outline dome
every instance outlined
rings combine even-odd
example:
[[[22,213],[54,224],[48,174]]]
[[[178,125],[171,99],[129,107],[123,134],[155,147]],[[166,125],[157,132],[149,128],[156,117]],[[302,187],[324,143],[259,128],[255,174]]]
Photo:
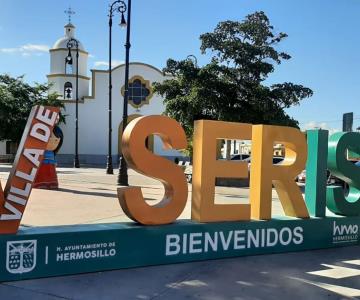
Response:
[[[52,48],[53,49],[62,49],[67,48],[67,44],[70,39],[73,38],[75,39],[75,27],[73,24],[69,23],[68,24],[64,26],[65,30],[65,36],[62,37],[56,41]],[[80,41],[78,39],[79,45],[79,50],[85,51],[84,47]]]
[[[54,49],[67,48],[67,44],[70,38],[66,37],[61,37],[63,38],[58,39],[53,46],[52,49]],[[85,50],[81,42],[79,41],[78,40],[79,44],[79,50],[85,51]]]

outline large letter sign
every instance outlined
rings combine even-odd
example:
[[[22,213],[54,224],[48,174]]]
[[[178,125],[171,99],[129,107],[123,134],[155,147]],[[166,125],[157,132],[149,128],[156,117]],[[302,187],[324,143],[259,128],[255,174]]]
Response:
[[[31,192],[33,182],[35,178],[52,131],[58,116],[59,109],[40,106],[37,106],[32,109],[23,135],[17,153],[14,164],[9,176],[4,192],[2,191],[0,183],[0,233],[16,233],[20,224],[21,219]]]
[[[245,178],[248,177],[248,164],[245,162],[234,162],[222,160],[216,160],[216,145],[217,139],[238,139],[251,140],[251,124],[243,124],[226,122],[206,121],[198,121],[195,123],[194,144],[194,155],[192,205],[192,219],[201,222],[231,221],[250,220],[250,204],[240,204],[222,205],[214,203],[215,187],[215,177]]]
[[[316,217],[325,217],[326,213],[326,193],[327,171],[327,163],[328,131],[324,130],[309,130],[307,133],[308,153],[309,153],[307,162],[306,173],[306,202],[310,215]]]
[[[286,215],[289,216],[303,218],[308,218],[309,216],[304,200],[299,189],[294,180],[299,173],[304,169],[307,156],[307,152],[305,136],[298,129],[292,128],[274,126],[256,125],[253,129],[252,164],[251,167],[251,185],[250,196],[252,217],[255,219],[271,219],[272,187],[272,183],[275,186]],[[284,144],[286,150],[284,161],[277,165],[273,165],[273,146],[277,142]]]
[[[181,168],[175,165],[166,159],[152,154],[146,147],[146,139],[153,134],[160,136],[164,144],[165,148],[169,149],[173,148],[178,149],[182,149],[186,148],[186,137],[184,132],[180,125],[173,120],[163,116],[149,116],[137,118],[127,126],[124,133],[122,146],[123,152],[129,166],[138,172],[160,180],[163,184],[165,189],[165,195],[161,202],[154,206],[147,205],[143,197],[140,188],[119,188],[118,193],[121,206],[128,217],[144,225],[155,225],[166,224],[174,222],[182,212],[186,204],[187,196],[188,191],[185,176]]]
[[[349,185],[349,192],[347,197],[344,196],[343,188],[339,187],[327,187],[327,203],[330,210],[337,214],[351,216],[351,215],[356,216],[360,215],[360,169],[346,159],[346,154],[348,149],[357,154],[360,154],[360,134],[352,132],[345,133],[341,132],[332,135],[329,140],[329,152],[328,163],[330,171],[343,180]]]
[[[147,116],[138,118],[129,123],[122,138],[122,150],[129,167],[142,174],[159,180],[164,186],[165,192],[162,200],[152,207],[144,198],[140,187],[118,187],[118,197],[120,205],[125,214],[136,222],[87,225],[74,225],[59,227],[23,228],[19,226],[31,192],[33,182],[59,112],[56,108],[37,106],[31,112],[14,164],[4,191],[0,188],[0,281],[15,280],[161,264],[193,261],[258,254],[288,252],[359,244],[360,208],[360,169],[348,160],[348,152],[360,154],[360,133],[337,133],[329,137],[326,130],[312,130],[304,134],[298,129],[280,126],[259,125],[203,120],[196,121],[193,144],[193,171],[191,220],[177,220],[183,211],[188,199],[188,186],[183,170],[172,161],[154,154],[146,146],[147,137],[154,135],[161,139],[164,149],[183,149],[187,147],[186,136],[180,124],[165,116]],[[250,191],[247,203],[237,204],[217,204],[215,197],[215,178],[243,179],[249,176],[250,171]],[[217,145],[220,139],[252,140],[251,163],[216,159]],[[277,191],[285,216],[278,218],[272,214],[272,201],[273,185]],[[285,148],[284,162],[273,164],[273,143],[281,143]],[[340,186],[326,186],[328,170],[349,185],[348,192]],[[295,177],[306,167],[307,177],[304,196],[295,182]]]

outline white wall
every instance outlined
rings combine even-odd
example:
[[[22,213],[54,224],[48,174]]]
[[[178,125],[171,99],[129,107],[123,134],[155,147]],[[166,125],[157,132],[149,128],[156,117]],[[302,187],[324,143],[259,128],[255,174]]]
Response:
[[[50,77],[48,78],[49,82],[53,84],[50,90],[50,92],[56,92],[61,95],[60,99],[64,97],[64,86],[66,82],[71,82],[72,84],[72,97],[71,101],[76,99],[76,77],[68,77],[59,76],[55,77]],[[80,100],[84,97],[89,95],[89,90],[90,80],[82,79],[84,78],[79,78],[79,100]]]
[[[50,74],[65,74],[65,58],[66,58],[68,54],[68,50],[66,49],[58,49],[50,51]],[[83,52],[79,52],[79,74],[85,76],[87,76],[87,72],[88,72],[87,68],[88,64],[88,54],[87,54]],[[72,57],[73,61],[73,73],[75,76],[76,72],[76,50],[72,49],[71,52]]]
[[[6,141],[0,141],[0,155],[5,155],[6,153]]]
[[[56,77],[48,76],[48,81],[53,84],[50,91],[59,93],[63,98],[64,94],[64,84],[71,81],[73,88],[72,96],[74,101],[76,98],[76,50],[71,50],[73,61],[73,69],[72,76],[66,76],[65,71],[65,58],[68,54],[68,49],[57,49],[50,51],[50,75],[57,75]],[[79,56],[79,75],[83,76],[87,76],[87,66],[88,54],[80,51]],[[89,96],[89,91],[90,81],[83,78],[79,78],[79,99],[85,96]]]

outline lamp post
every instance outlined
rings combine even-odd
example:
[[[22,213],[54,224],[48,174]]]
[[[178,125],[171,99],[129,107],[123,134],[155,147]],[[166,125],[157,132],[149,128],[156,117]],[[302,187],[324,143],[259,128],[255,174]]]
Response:
[[[73,62],[71,54],[71,49],[74,48],[76,49],[76,102],[75,123],[75,148],[74,167],[76,168],[80,168],[78,149],[78,111],[79,93],[78,89],[79,71],[78,63],[79,61],[79,43],[76,39],[72,38],[68,40],[67,45],[68,51],[69,51],[67,56],[65,59],[65,65],[68,64],[72,66]]]
[[[189,55],[188,55],[186,59],[192,61],[195,67],[199,66],[198,65],[198,62],[196,56],[191,54]]]
[[[109,63],[109,67],[108,71],[109,75],[108,94],[109,99],[108,116],[109,125],[108,132],[108,152],[107,161],[106,174],[113,174],[112,151],[112,19],[115,12],[121,13],[121,21],[119,25],[122,27],[126,27],[126,23],[125,19],[124,14],[127,8],[125,2],[121,0],[117,0],[112,3],[109,8]]]
[[[125,59],[125,88],[124,93],[123,112],[123,116],[122,137],[127,124],[128,113],[129,79],[129,54],[131,45],[130,42],[131,17],[131,0],[128,0],[127,5],[127,26],[126,39],[125,48],[126,52]],[[122,153],[121,153],[119,161],[119,172],[117,181],[117,185],[128,186],[128,179],[127,164]],[[122,12],[122,18],[123,14]],[[122,21],[123,22],[123,17]]]

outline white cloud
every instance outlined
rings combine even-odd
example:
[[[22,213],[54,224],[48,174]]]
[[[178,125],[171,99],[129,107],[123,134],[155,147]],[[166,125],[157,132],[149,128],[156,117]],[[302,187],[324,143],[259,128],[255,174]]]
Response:
[[[26,44],[15,48],[0,48],[0,53],[9,54],[20,54],[23,56],[37,55],[38,56],[48,52],[49,51],[49,47],[48,45],[38,44]]]
[[[49,46],[45,45],[28,44],[25,45],[20,48],[23,49],[25,51],[29,51],[29,52],[33,51],[38,52],[48,52],[49,50]]]
[[[97,61],[95,62],[94,63],[94,67],[108,67],[109,65],[110,64],[106,61]],[[124,61],[117,60],[113,60],[112,63],[112,68],[124,63]]]
[[[341,130],[336,128],[332,128],[325,122],[321,122],[319,123],[315,121],[310,121],[303,126],[303,130],[316,129],[321,129],[328,130],[330,135],[336,132],[340,132]]]

